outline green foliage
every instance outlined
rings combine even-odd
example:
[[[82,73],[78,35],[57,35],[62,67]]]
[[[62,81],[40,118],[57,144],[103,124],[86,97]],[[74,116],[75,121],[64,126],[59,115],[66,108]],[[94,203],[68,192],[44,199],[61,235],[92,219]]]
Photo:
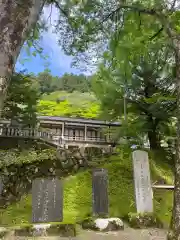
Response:
[[[176,105],[176,95],[174,83],[175,79],[173,72],[173,64],[169,54],[167,49],[160,45],[156,46],[152,44],[149,50],[146,49],[146,54],[141,52],[135,53],[131,52],[131,59],[128,59],[125,63],[121,61],[125,57],[125,52],[123,56],[113,52],[113,46],[110,46],[110,49],[104,57],[103,63],[99,67],[98,71],[93,79],[92,86],[93,89],[101,103],[101,108],[105,115],[112,119],[120,117],[124,114],[125,110],[129,115],[120,130],[121,138],[123,133],[127,137],[134,137],[148,135],[151,148],[154,149],[160,147],[160,142],[165,136],[165,131],[167,133],[171,123],[172,119],[175,115]],[[126,47],[123,44],[118,46],[118,51],[125,51]]]
[[[61,176],[67,175],[67,171],[69,170],[69,166],[63,167],[61,161],[62,160],[57,159],[56,150],[42,149],[37,150],[33,149],[29,149],[29,150],[18,151],[20,150],[8,151],[0,151],[0,170],[3,183],[3,188],[1,192],[0,208],[6,208],[8,205],[19,201],[24,194],[26,195],[31,190],[32,184],[33,179],[37,178],[54,176],[56,170],[57,176]]]
[[[35,82],[33,78],[31,76],[25,75],[22,73],[15,73],[12,77],[10,85],[8,90],[8,94],[6,100],[3,112],[3,117],[7,119],[17,119],[21,121],[27,125],[29,124],[33,125],[36,121],[36,115],[37,111],[36,106],[40,96],[39,95],[37,88],[35,86]]]
[[[83,75],[79,75],[69,74],[66,73],[53,84],[56,86],[57,86],[57,90],[62,90],[70,92],[77,91],[84,93],[82,92],[88,92],[90,89],[90,79],[87,77]]]
[[[85,75],[77,75],[65,73],[62,77],[54,76],[53,77],[50,71],[51,70],[45,69],[45,71],[38,74],[36,77],[37,82],[39,86],[39,91],[43,94],[49,94],[55,91],[66,91],[70,93],[77,91],[81,93],[88,92],[90,91],[91,87],[91,81],[90,77],[86,77]]]
[[[63,9],[67,9],[67,15],[60,16],[59,22],[57,24],[57,30],[60,34],[60,42],[66,52],[67,53],[77,57],[80,62],[84,62],[88,64],[87,55],[92,59],[93,56],[102,56],[107,45],[114,35],[113,39],[117,47],[116,49],[121,57],[125,67],[127,59],[131,59],[132,54],[145,51],[146,47],[150,41],[150,37],[154,35],[161,27],[161,23],[156,18],[153,14],[145,14],[143,12],[138,12],[138,8],[154,8],[153,4],[149,7],[149,1],[130,1],[122,2],[126,5],[131,7],[120,8],[119,2],[112,1],[104,1],[96,0],[94,1],[86,1],[82,4],[78,3],[71,4],[67,3],[63,5]],[[118,48],[122,43],[125,51],[119,51]],[[64,19],[72,12],[74,13],[68,18],[68,22]],[[87,52],[86,59],[83,55]],[[65,24],[59,24],[63,22]],[[121,41],[122,38],[123,44]],[[164,6],[165,10],[166,6]]]
[[[13,165],[33,164],[35,162],[41,162],[47,160],[53,160],[55,157],[55,153],[56,151],[52,149],[48,149],[40,150],[39,152],[34,150],[35,149],[25,150],[21,152],[17,149],[12,149],[12,150],[5,151],[7,150],[0,150],[0,169]]]
[[[87,118],[98,118],[100,115],[100,111],[98,102],[93,93],[89,92],[90,84],[89,80],[82,75],[71,75],[66,74],[61,78],[57,77],[53,77],[48,69],[36,76],[32,74],[27,76],[24,72],[15,74],[12,76],[12,80],[9,89],[6,103],[4,107],[3,117],[7,119],[16,119],[20,120],[27,125],[29,124],[33,125],[36,121],[36,114],[53,116],[67,116]],[[87,86],[88,87],[83,89],[83,86]],[[73,85],[74,80],[74,85],[73,89],[71,88]],[[58,91],[54,91],[55,88]]]
[[[148,134],[150,145],[152,149],[159,148],[161,140],[164,140],[165,132],[172,132],[175,130],[169,129],[170,123],[175,113],[176,100],[176,96],[167,86],[173,87],[175,78],[174,73],[174,49],[176,49],[176,57],[179,51],[174,37],[178,39],[179,11],[175,4],[170,5],[168,1],[126,1],[122,3],[111,1],[87,1],[72,3],[67,3],[62,6],[66,11],[67,15],[60,17],[59,21],[57,25],[57,29],[61,34],[60,42],[63,46],[66,52],[77,57],[77,64],[82,58],[83,64],[87,54],[92,60],[94,51],[96,57],[101,56],[104,60],[100,68],[100,75],[96,78],[101,78],[99,86],[95,86],[98,97],[102,103],[103,109],[110,115],[110,119],[121,117],[124,107],[123,95],[126,95],[128,102],[127,111],[135,113],[141,123],[141,128],[139,132]],[[63,20],[66,16],[70,16],[67,22]],[[134,126],[138,123],[136,120]],[[164,11],[159,10],[164,8]]]
[[[78,117],[94,119],[92,118],[98,118],[99,112],[99,108],[98,104],[94,103],[90,103],[90,104],[83,107],[78,107],[74,106],[67,101],[65,101],[60,103],[52,102],[54,101],[49,101],[41,100],[38,105],[38,112],[40,115],[55,116],[61,116]]]
[[[49,93],[53,91],[54,90],[51,85],[52,85],[53,77],[50,73],[50,72],[47,68],[45,71],[38,74],[37,78],[37,82],[39,85],[39,89],[40,93],[45,93],[43,92]]]
[[[78,93],[80,92],[69,93],[64,91],[60,92],[55,92],[49,95],[43,95],[42,99],[49,99],[47,100],[43,100],[39,101],[37,108],[40,115],[56,116],[66,116],[88,118],[92,119],[97,118],[99,117],[101,112],[100,111],[98,102],[97,101],[96,102],[94,97],[87,93]],[[54,100],[59,99],[59,102]]]
[[[104,114],[107,118],[106,112],[110,115],[109,119],[121,118],[124,108],[124,103],[123,98],[126,94],[128,112],[135,114],[139,119],[141,127],[139,130],[142,134],[147,133],[149,138],[150,144],[153,149],[160,147],[160,142],[168,130],[169,124],[173,116],[176,104],[175,96],[169,88],[170,84],[173,87],[175,77],[173,71],[174,53],[171,48],[169,50],[171,36],[167,30],[169,26],[164,20],[168,15],[173,31],[178,25],[178,12],[175,7],[171,16],[169,13],[169,5],[164,1],[133,1],[126,1],[124,7],[113,1],[86,1],[82,3],[66,3],[63,7],[66,9],[68,14],[73,11],[73,15],[68,19],[68,23],[56,27],[61,33],[61,38],[60,42],[64,47],[67,53],[75,55],[79,59],[84,59],[84,54],[90,53],[91,60],[93,56],[91,50],[95,51],[96,57],[100,55],[104,60],[100,66],[97,75],[99,86],[96,83],[94,90],[102,104]],[[159,9],[164,9],[163,13],[159,12]],[[59,22],[63,22],[63,15]],[[138,123],[136,120],[134,126]],[[76,8],[76,11],[72,10]],[[157,17],[161,15],[161,18]]]
[[[80,106],[86,104],[88,104],[90,102],[97,102],[97,100],[94,94],[90,92],[83,93],[76,91],[70,93],[66,91],[55,91],[49,94],[43,94],[41,98],[43,100],[53,101],[57,101],[58,98],[59,100],[59,102],[63,102],[65,100],[69,101],[72,105],[73,104]]]
[[[47,69],[41,73],[36,76],[32,74],[27,76],[24,72],[14,74],[9,89],[6,103],[4,107],[3,117],[7,119],[16,119],[21,121],[27,125],[32,125],[36,123],[36,114],[54,116],[67,116],[87,118],[93,119],[95,118],[99,118],[101,112],[100,111],[99,104],[96,98],[93,93],[89,92],[90,84],[89,80],[82,75],[71,75],[66,74],[61,78],[52,76],[49,70]],[[83,86],[87,86],[87,88],[83,90]],[[71,87],[73,86],[73,82],[74,80],[74,86],[72,90]],[[58,91],[54,91],[55,88]]]

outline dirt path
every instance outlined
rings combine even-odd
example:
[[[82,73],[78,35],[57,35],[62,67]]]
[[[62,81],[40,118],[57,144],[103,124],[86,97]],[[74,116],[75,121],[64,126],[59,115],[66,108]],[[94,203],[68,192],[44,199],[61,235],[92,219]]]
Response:
[[[12,239],[8,238],[8,240],[28,240],[32,239],[43,240],[69,240],[67,239],[76,240],[166,240],[166,232],[165,230],[155,229],[137,230],[127,227],[126,226],[125,230],[116,232],[100,233],[101,232],[88,231],[84,231],[82,230],[80,234],[76,237],[72,238],[58,237],[37,237],[32,238],[24,237],[17,237],[14,239],[13,237]]]

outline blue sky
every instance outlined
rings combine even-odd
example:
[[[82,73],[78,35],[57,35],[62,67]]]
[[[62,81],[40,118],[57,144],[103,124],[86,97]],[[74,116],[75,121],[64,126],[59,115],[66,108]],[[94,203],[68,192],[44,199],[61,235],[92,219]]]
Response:
[[[49,66],[47,67],[51,70],[51,74],[60,76],[66,73],[73,73],[77,74],[80,73],[80,70],[76,68],[72,68],[71,66],[72,58],[71,56],[66,56],[61,49],[61,48],[57,43],[57,38],[56,34],[52,32],[53,30],[52,25],[50,28],[49,26],[49,31],[44,33],[41,41],[41,45],[44,50],[45,55],[49,56],[48,60],[44,60],[39,56],[33,57],[35,56],[28,57],[26,52],[23,48],[20,54],[19,58],[16,64],[16,70],[18,71],[26,68],[29,73],[32,72],[36,74],[39,72],[41,72],[45,69],[45,65],[48,61],[49,62]],[[52,22],[56,20],[58,15],[57,11],[54,7],[52,10],[52,14],[51,19]],[[44,11],[44,15],[46,19],[48,19],[50,12],[50,8],[45,7]],[[21,62],[21,61],[28,58],[28,61],[24,61],[23,66]]]

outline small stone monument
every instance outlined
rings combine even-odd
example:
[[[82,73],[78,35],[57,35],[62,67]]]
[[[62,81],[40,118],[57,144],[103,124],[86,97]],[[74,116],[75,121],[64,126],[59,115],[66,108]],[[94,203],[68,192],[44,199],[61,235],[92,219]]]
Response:
[[[109,206],[108,197],[108,173],[106,169],[94,169],[92,173],[92,191],[93,209],[93,213],[96,215],[108,215]]]
[[[153,211],[153,201],[151,184],[150,173],[149,164],[148,153],[144,151],[138,150],[137,150],[132,153],[133,162],[134,174],[135,195],[136,197],[136,204],[137,212],[140,213],[152,213]]]
[[[48,178],[44,179],[35,179],[32,184],[32,223],[36,223],[60,222],[63,221],[63,188],[61,180],[57,178]]]

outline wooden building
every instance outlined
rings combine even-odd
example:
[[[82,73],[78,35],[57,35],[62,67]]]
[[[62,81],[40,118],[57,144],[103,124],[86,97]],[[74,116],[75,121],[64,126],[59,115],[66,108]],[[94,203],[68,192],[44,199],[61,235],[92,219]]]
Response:
[[[33,129],[29,127],[23,125],[17,122],[8,120],[1,120],[0,123],[1,124],[0,129],[0,136],[26,138],[39,138],[50,142],[56,146],[65,146],[70,147],[77,146],[81,147],[85,145],[91,147],[103,147],[110,145],[113,141],[111,133],[112,133],[112,128],[116,130],[121,124],[118,122],[111,122],[96,120],[77,118],[66,117],[44,116],[38,116],[38,121],[37,126]]]
[[[50,131],[55,134],[55,135],[64,137],[65,139],[81,141],[81,140],[88,141],[111,142],[111,136],[110,132],[112,127],[116,127],[120,126],[120,122],[111,122],[96,120],[77,118],[60,117],[44,116],[40,116],[38,117],[39,123],[39,128],[48,131]]]

